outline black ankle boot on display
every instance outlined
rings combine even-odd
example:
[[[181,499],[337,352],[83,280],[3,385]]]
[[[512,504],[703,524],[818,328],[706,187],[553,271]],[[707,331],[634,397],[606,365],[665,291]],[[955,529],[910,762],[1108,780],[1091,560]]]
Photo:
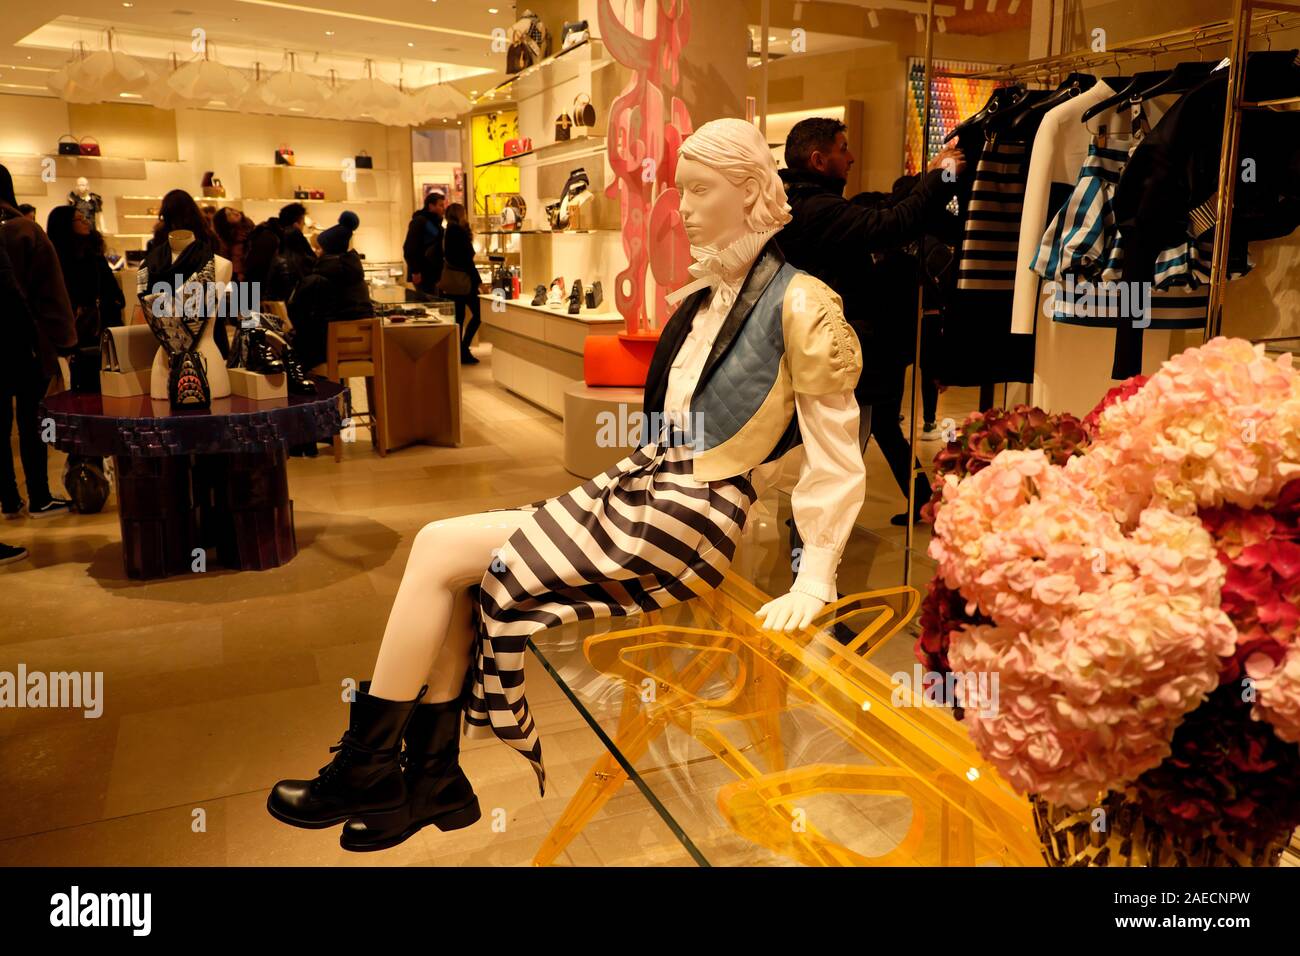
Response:
[[[277,374],[285,370],[284,364],[269,344],[265,330],[260,328],[244,330],[248,338],[246,361],[245,367],[248,371],[260,374]]]
[[[546,285],[540,284],[536,286],[535,293],[531,303],[534,306],[543,306],[547,299],[548,289]]]
[[[574,315],[579,314],[584,299],[582,283],[580,279],[576,279],[573,284],[568,303],[568,314]]]
[[[430,823],[445,832],[473,825],[481,816],[478,800],[458,761],[463,700],[449,702],[419,705],[406,730],[403,763],[408,799],[402,807],[388,812],[362,814],[348,820],[341,833],[340,846],[350,851],[368,851],[385,849],[402,843]]]
[[[282,822],[303,828],[318,829],[340,823],[358,814],[397,809],[407,802],[408,793],[400,762],[402,737],[419,701],[428,689],[423,686],[415,700],[393,701],[371,696],[368,691],[371,682],[363,682],[351,705],[349,726],[338,745],[330,749],[337,755],[313,780],[282,780],[274,786],[268,797],[267,808],[271,815]]]
[[[287,386],[290,393],[297,394],[316,394],[317,390],[315,381],[309,376],[291,347],[286,344],[282,348],[281,357],[287,376]]]

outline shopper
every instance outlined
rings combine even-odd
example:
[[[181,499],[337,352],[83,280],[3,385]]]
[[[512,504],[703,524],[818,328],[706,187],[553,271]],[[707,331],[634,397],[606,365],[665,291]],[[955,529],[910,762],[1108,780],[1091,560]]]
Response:
[[[300,203],[295,202],[284,206],[278,214],[278,221],[282,231],[279,251],[284,260],[295,288],[303,280],[313,272],[317,256],[305,234],[307,208]]]
[[[789,262],[823,280],[840,295],[848,322],[860,338],[864,367],[855,392],[861,411],[863,449],[874,429],[885,426],[867,411],[892,407],[898,373],[897,354],[881,341],[882,333],[897,336],[900,321],[914,333],[916,318],[880,311],[873,278],[882,271],[873,267],[872,255],[896,250],[923,237],[929,219],[951,199],[966,161],[957,148],[942,150],[910,193],[896,203],[851,202],[842,195],[855,158],[848,146],[845,124],[833,118],[809,118],[794,125],[785,143],[786,169],[781,171],[793,217],[777,239]],[[893,430],[898,428],[898,412],[891,413]]]
[[[76,346],[76,327],[58,257],[47,235],[33,219],[23,216],[17,208],[12,178],[7,168],[0,164],[0,237],[9,263],[1,265],[0,287],[4,342],[0,352],[0,429],[5,447],[0,455],[0,505],[6,518],[20,518],[23,507],[16,480],[10,438],[16,406],[20,453],[28,496],[27,513],[35,519],[68,513],[69,501],[52,496],[48,484],[47,447],[41,436],[37,410],[57,369],[57,355]]]
[[[47,234],[57,253],[77,328],[77,352],[71,360],[72,385],[73,391],[98,391],[99,346],[102,329],[121,325],[125,298],[117,278],[110,268],[104,254],[104,239],[80,211],[70,204],[53,208],[47,220]]]
[[[462,364],[478,364],[479,360],[471,353],[471,344],[481,322],[481,302],[479,296],[482,281],[475,264],[475,251],[472,239],[473,234],[466,207],[458,202],[446,207],[445,247],[444,268],[468,274],[470,281],[470,293],[462,295],[458,294],[449,296],[454,303],[456,321],[461,330],[461,342],[460,351]],[[465,324],[465,315],[467,307],[470,314],[469,324]]]
[[[246,280],[246,262],[249,240],[254,227],[252,222],[239,210],[232,207],[223,207],[213,219],[213,227],[218,240],[216,253],[232,261],[232,281],[241,282]]]
[[[323,254],[315,261],[312,272],[300,285],[289,306],[290,316],[294,329],[294,349],[305,368],[310,369],[326,360],[328,325],[333,322],[353,320],[373,316],[373,309],[360,256],[350,246],[355,231],[359,226],[359,218],[354,212],[345,211],[339,215],[338,224],[321,232],[317,238]]]
[[[442,193],[434,191],[427,194],[422,208],[413,214],[403,246],[403,254],[408,270],[408,278],[417,289],[429,295],[437,295],[437,285],[442,272],[444,241],[444,216],[446,212],[446,200]]]
[[[24,203],[17,206],[20,213],[28,218],[35,220],[37,219],[36,212],[36,207],[30,204]]]
[[[292,271],[286,258],[281,251],[285,230],[278,217],[274,216],[253,227],[248,239],[245,261],[245,279],[256,290],[259,300],[264,304],[269,301],[289,302],[301,278]]]

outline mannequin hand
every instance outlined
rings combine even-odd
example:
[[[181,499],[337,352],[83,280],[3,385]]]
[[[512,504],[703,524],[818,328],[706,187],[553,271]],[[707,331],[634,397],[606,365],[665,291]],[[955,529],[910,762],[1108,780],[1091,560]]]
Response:
[[[757,613],[761,626],[769,630],[791,631],[806,628],[815,616],[826,604],[821,600],[805,593],[791,591],[763,605]]]

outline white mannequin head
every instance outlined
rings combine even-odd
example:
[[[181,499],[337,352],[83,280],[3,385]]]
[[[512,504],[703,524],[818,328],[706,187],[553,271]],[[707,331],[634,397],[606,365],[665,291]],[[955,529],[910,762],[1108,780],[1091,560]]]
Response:
[[[756,126],[741,119],[725,118],[705,123],[681,145],[675,183],[681,195],[680,210],[689,241],[696,248],[722,249],[748,234],[778,229],[791,219],[784,189],[770,150]]]
[[[79,177],[76,181],[76,190],[79,195],[84,196],[89,192],[89,184],[86,177]]]

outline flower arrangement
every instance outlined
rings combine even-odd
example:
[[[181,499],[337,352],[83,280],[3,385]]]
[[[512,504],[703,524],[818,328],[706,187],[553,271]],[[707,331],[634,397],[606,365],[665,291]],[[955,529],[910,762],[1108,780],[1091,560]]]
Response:
[[[1300,377],[1288,356],[1274,360],[1247,342],[1220,338],[1171,359],[1151,379],[1133,379],[1115,389],[1082,421],[1027,408],[968,418],[956,440],[936,460],[943,485],[930,551],[940,567],[924,606],[916,656],[934,670],[997,673],[1003,706],[996,714],[972,706],[959,714],[979,750],[1019,790],[1074,811],[1095,804],[1110,791],[1134,794],[1144,814],[1172,833],[1265,841],[1300,824]]]

